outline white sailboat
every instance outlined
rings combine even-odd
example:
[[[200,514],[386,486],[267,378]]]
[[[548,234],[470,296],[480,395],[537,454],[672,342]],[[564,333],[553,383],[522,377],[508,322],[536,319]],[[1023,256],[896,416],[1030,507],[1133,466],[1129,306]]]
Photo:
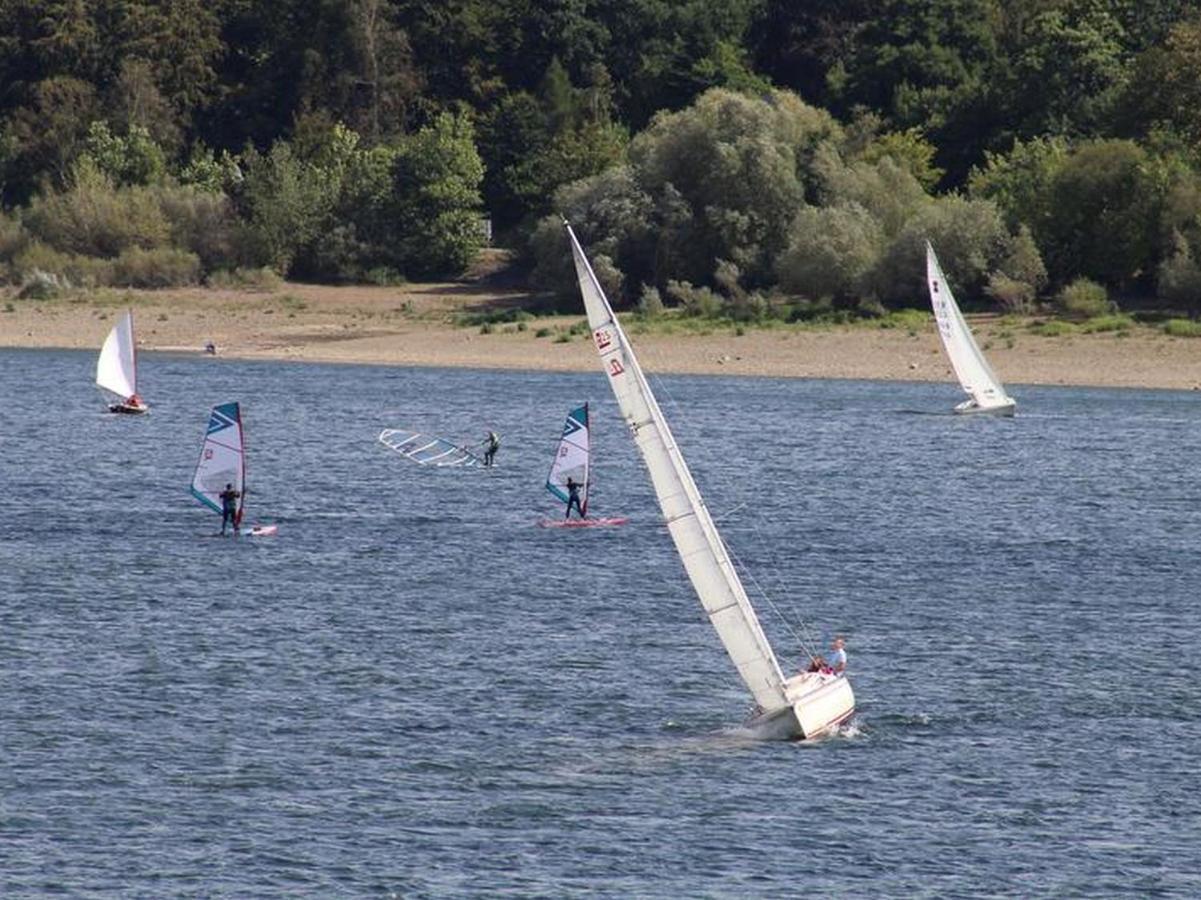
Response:
[[[961,414],[982,413],[1013,417],[1017,403],[1007,394],[979,348],[958,307],[931,245],[927,240],[926,253],[928,287],[940,337],[962,387],[970,398],[955,407],[954,411]]]
[[[761,736],[773,738],[811,738],[827,732],[853,715],[855,702],[852,688],[845,675],[811,671],[786,678],[765,635],[729,555],[628,341],[570,226],[564,223],[572,246],[573,260],[596,348],[622,414],[643,457],[669,531],[698,598],[756,704],[756,712],[749,725]]]
[[[568,413],[546,483],[547,490],[568,506],[564,519],[541,519],[538,524],[543,527],[563,527],[572,528],[622,525],[628,521],[628,517],[588,517],[588,508],[591,491],[591,461],[592,455],[589,407],[586,403]],[[579,502],[579,519],[570,519],[572,487]]]
[[[109,412],[124,414],[138,414],[147,412],[149,408],[137,394],[137,369],[136,346],[133,329],[132,312],[127,310],[118,320],[104,342],[97,362],[96,385],[115,396],[117,400],[109,405]]]
[[[275,524],[247,526],[242,525],[246,494],[246,475],[244,437],[239,403],[233,402],[215,406],[211,411],[199,461],[195,470],[191,488],[192,495],[209,509],[223,515],[222,533],[224,533],[224,505],[227,494],[235,505],[233,524],[234,533],[249,536],[264,536],[276,534],[278,528]]]

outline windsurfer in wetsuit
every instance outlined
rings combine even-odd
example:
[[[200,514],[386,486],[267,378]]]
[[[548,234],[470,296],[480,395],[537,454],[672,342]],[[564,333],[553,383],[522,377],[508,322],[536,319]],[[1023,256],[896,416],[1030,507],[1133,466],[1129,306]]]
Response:
[[[226,531],[227,522],[233,527],[233,535],[237,536],[237,501],[241,493],[233,489],[231,484],[227,483],[225,490],[218,495],[222,505],[222,536]]]
[[[569,519],[571,510],[574,505],[581,519],[585,518],[580,501],[579,492],[581,485],[573,480],[572,476],[568,476],[566,486],[569,495],[566,510],[565,520]]]
[[[490,468],[494,463],[495,457],[500,445],[500,439],[495,431],[488,431],[485,441],[484,465]]]

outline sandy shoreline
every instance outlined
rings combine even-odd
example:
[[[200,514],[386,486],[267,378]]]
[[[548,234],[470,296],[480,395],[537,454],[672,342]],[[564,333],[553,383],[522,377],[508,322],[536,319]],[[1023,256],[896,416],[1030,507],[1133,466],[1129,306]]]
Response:
[[[162,292],[106,291],[47,301],[5,299],[0,310],[0,347],[99,349],[116,310],[133,307],[140,350],[198,352],[211,340],[223,357],[368,364],[591,371],[598,365],[586,333],[579,333],[583,315],[538,318],[519,325],[495,324],[490,334],[455,322],[462,314],[516,305],[524,295],[459,284],[411,285],[400,287],[335,287],[289,284],[263,292],[193,288]],[[645,368],[660,372],[791,377],[942,381],[954,380],[931,321],[915,330],[854,327],[749,329],[741,336],[730,326],[713,327],[706,333],[642,331],[635,322],[627,326]],[[1041,337],[1021,326],[977,319],[972,325],[993,366],[1006,384],[1056,384],[1201,390],[1201,340],[1171,337],[1145,326],[1126,334],[1104,333]]]

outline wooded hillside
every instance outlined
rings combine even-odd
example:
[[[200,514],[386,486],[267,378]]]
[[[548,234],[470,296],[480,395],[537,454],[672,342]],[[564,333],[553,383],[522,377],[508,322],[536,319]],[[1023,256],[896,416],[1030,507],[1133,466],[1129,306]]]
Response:
[[[455,274],[472,259],[488,217],[497,241],[520,251],[536,286],[567,290],[569,262],[554,212],[571,216],[614,295],[653,313],[665,303],[740,318],[839,310],[858,315],[920,298],[924,240],[932,239],[959,294],[970,302],[1020,311],[1053,296],[1068,313],[1103,313],[1113,300],[1196,311],[1201,301],[1201,2],[1174,0],[543,0],[0,0],[0,275],[12,283],[149,286],[252,277],[263,266],[299,279],[377,281]]]

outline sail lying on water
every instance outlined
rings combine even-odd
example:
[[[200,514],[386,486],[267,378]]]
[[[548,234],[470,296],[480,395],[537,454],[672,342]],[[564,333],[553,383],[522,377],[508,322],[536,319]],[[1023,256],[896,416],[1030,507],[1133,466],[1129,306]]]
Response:
[[[582,516],[586,516],[588,507],[590,455],[589,412],[587,403],[569,412],[546,483],[547,489],[564,503],[568,502],[570,495],[566,484],[569,478],[579,486],[578,492]]]
[[[957,413],[990,412],[1003,415],[1012,415],[1017,404],[1007,394],[979,348],[958,307],[931,244],[926,241],[928,288],[941,339],[950,361],[963,389],[972,398],[955,407]]]
[[[242,424],[239,403],[231,402],[214,407],[211,411],[199,461],[192,480],[191,493],[197,500],[218,513],[222,513],[221,494],[229,484],[239,494],[235,525],[240,525],[245,497],[245,459]]]
[[[378,437],[378,441],[402,456],[419,464],[436,467],[471,467],[482,466],[482,460],[469,450],[448,440],[411,431],[398,429],[384,429]]]

